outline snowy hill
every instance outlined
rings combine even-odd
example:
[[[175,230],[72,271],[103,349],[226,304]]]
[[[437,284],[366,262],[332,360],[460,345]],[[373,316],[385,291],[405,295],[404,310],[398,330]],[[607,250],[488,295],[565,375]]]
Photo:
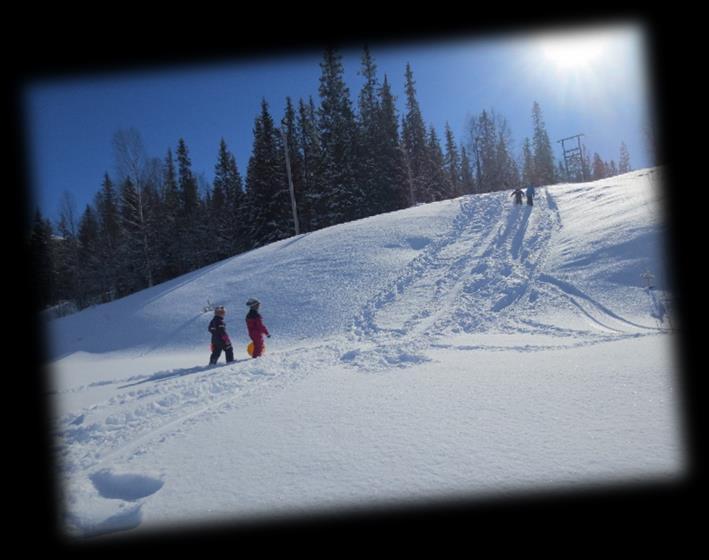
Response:
[[[52,362],[48,365],[60,472],[56,475],[65,494],[65,528],[72,536],[166,528],[225,519],[249,519],[460,496],[493,496],[516,490],[679,477],[684,467],[676,399],[677,369],[672,356],[671,310],[662,247],[664,230],[659,169],[648,169],[592,183],[549,186],[538,190],[534,207],[514,207],[508,192],[463,197],[369,218],[288,239],[224,261],[128,297],[49,322]],[[208,369],[207,301],[227,307],[226,325],[236,349],[236,363]],[[253,361],[246,356],[245,301],[250,297],[261,299],[263,319],[272,334],[265,357]]]

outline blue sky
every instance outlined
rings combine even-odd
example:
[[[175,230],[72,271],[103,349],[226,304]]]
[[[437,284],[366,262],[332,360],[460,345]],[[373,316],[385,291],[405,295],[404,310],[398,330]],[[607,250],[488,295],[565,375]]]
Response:
[[[215,61],[210,64],[157,66],[147,70],[68,76],[55,80],[36,80],[25,85],[23,94],[32,190],[31,197],[46,217],[57,219],[62,192],[71,192],[79,215],[100,188],[104,173],[114,174],[113,134],[120,129],[136,128],[140,133],[149,156],[163,159],[169,147],[175,152],[179,138],[184,138],[190,153],[194,172],[211,182],[220,139],[224,138],[244,177],[250,154],[253,122],[265,97],[276,122],[282,117],[286,97],[319,100],[318,91],[322,50],[315,49],[296,53]],[[556,140],[582,132],[589,152],[598,152],[604,160],[618,160],[620,141],[627,143],[634,169],[654,164],[646,147],[646,127],[652,119],[652,96],[645,76],[650,61],[645,59],[643,27],[629,23],[583,28],[530,31],[481,38],[457,36],[442,40],[380,45],[370,44],[380,80],[387,74],[401,115],[405,112],[404,75],[406,64],[411,63],[423,118],[443,138],[445,122],[449,123],[459,143],[465,141],[469,117],[491,108],[508,121],[517,152],[526,136],[531,136],[531,107],[538,100],[557,156],[562,156]],[[363,81],[359,74],[361,49],[341,49],[351,101],[355,103]],[[566,44],[566,36],[572,32],[574,41]]]

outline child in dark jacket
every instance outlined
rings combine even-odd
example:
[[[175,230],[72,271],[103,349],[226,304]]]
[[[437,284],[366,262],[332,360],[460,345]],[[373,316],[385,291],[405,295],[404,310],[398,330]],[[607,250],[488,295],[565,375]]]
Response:
[[[210,365],[216,364],[223,350],[225,351],[226,363],[234,362],[233,349],[228,333],[226,331],[226,326],[224,321],[225,309],[222,305],[215,309],[215,314],[208,327],[209,332],[213,335],[211,343],[212,353],[210,357]]]
[[[516,188],[511,194],[510,196],[514,196],[515,197],[514,202],[515,205],[521,205],[522,203],[522,197],[524,193],[520,188]]]
[[[250,310],[246,317],[246,324],[249,335],[254,345],[252,356],[254,358],[261,356],[264,347],[263,334],[270,338],[270,333],[262,321],[262,318],[258,311],[260,307],[260,303],[258,300],[251,298],[246,303]]]

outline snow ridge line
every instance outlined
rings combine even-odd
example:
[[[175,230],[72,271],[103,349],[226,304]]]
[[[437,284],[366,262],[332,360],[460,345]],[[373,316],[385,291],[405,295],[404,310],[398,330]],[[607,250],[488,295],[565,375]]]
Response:
[[[620,316],[616,313],[571,284],[547,274],[541,274],[539,280],[555,287],[565,296],[586,316],[592,321],[607,329],[621,333],[626,332],[602,323],[596,314],[600,314],[603,317],[615,320],[628,326],[654,332],[661,329],[645,326],[635,323]],[[579,300],[584,302],[586,306],[582,305]]]

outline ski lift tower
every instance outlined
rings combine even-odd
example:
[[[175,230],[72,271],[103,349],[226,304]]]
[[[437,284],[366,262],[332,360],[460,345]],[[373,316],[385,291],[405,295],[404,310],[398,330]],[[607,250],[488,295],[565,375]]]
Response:
[[[580,172],[582,182],[586,180],[586,178],[583,163],[581,142],[580,137],[585,135],[583,134],[579,134],[556,141],[561,144],[564,157],[564,162],[566,174],[568,179],[571,179],[569,168],[571,168],[574,172],[574,176],[575,180],[578,180]],[[576,144],[575,146],[570,142],[576,138]],[[566,142],[570,143],[572,147],[567,147]]]

